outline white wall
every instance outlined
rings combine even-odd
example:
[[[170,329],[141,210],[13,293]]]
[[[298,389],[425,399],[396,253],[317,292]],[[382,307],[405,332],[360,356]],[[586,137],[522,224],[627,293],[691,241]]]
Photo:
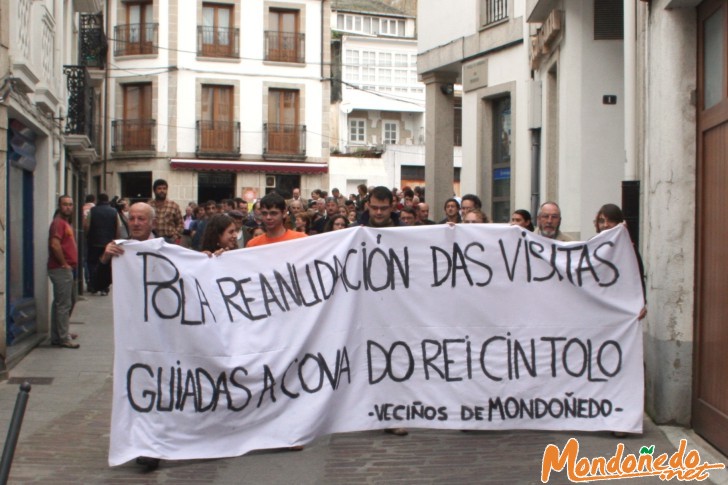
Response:
[[[454,40],[476,33],[479,20],[474,13],[478,11],[478,0],[455,0],[455,2],[439,0],[419,0],[417,16],[418,46],[419,52],[424,52],[436,47],[447,44]]]
[[[329,179],[330,187],[338,187],[343,191],[347,185],[347,181],[354,180],[363,180],[367,186],[375,185],[383,185],[389,187],[401,187],[401,166],[425,166],[425,145],[387,145],[386,150],[380,158],[340,157],[334,156],[330,157]],[[460,147],[455,147],[453,167],[462,167],[463,163],[462,151]]]
[[[564,36],[559,47],[549,60],[542,65],[539,75],[544,87],[542,119],[547,121],[547,71],[556,67],[558,88],[558,194],[556,198],[562,210],[562,230],[582,239],[594,235],[593,219],[599,207],[606,203],[621,203],[621,182],[624,176],[624,115],[623,42],[619,40],[593,40],[593,2],[571,2],[565,11]],[[545,124],[542,136],[541,202],[547,201],[547,178],[551,175],[546,170],[546,159],[549,153],[549,127]],[[617,95],[617,105],[602,105],[603,95]]]
[[[694,293],[696,148],[695,108],[692,98],[696,85],[696,27],[695,8],[664,10],[666,0],[660,0],[649,6],[645,59],[646,77],[642,90],[645,108],[644,171],[643,177],[642,246],[641,250],[647,273],[647,292],[649,312],[645,323],[646,409],[657,422],[676,422],[689,425],[692,369]],[[648,9],[644,7],[640,10],[645,15]]]

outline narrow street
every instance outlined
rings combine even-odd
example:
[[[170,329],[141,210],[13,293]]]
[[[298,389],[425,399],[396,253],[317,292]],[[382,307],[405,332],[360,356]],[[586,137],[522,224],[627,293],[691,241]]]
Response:
[[[34,381],[10,478],[10,483],[244,483],[284,484],[359,483],[540,483],[541,461],[545,447],[552,442],[562,448],[571,436],[579,438],[581,457],[611,456],[620,440],[607,433],[510,432],[475,432],[412,430],[408,437],[398,437],[378,431],[334,435],[319,438],[300,452],[261,451],[230,459],[163,462],[157,472],[145,473],[133,462],[111,469],[107,464],[110,416],[111,412],[113,339],[112,300],[110,296],[88,296],[78,303],[72,317],[71,331],[79,334],[80,350],[54,348],[44,344],[32,351],[11,373],[11,380],[0,383],[0,429],[4,439],[18,391],[17,379],[30,378]],[[657,452],[673,453],[680,438],[688,438],[688,448],[699,448],[702,461],[725,461],[725,457],[708,455],[698,446],[705,443],[693,433],[679,428],[658,427],[646,419],[644,436],[623,438],[627,453],[638,454],[643,445],[655,445]],[[728,483],[728,472],[711,472],[709,483]],[[550,483],[569,483],[564,472],[552,473]],[[657,478],[632,480],[628,483],[663,483]]]

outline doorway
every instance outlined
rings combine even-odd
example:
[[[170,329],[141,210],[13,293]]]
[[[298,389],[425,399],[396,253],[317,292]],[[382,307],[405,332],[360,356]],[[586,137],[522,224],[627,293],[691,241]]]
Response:
[[[199,203],[204,203],[210,200],[218,202],[224,199],[231,199],[235,197],[235,192],[236,174],[232,172],[198,172],[198,197],[197,199]]]
[[[728,246],[724,243],[728,235],[728,226],[721,223],[728,196],[728,98],[728,0],[706,0],[698,8],[698,126],[697,185],[696,298],[692,424],[695,430],[722,452],[728,454],[728,382],[725,378],[725,371],[728,367],[728,354],[724,351],[728,344],[728,324],[724,316],[728,313],[728,301],[725,297],[728,287]]]

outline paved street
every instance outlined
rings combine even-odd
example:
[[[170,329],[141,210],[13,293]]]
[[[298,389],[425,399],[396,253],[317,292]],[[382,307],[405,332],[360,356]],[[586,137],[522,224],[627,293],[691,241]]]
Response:
[[[78,303],[72,318],[72,331],[80,334],[80,350],[59,349],[44,345],[34,350],[11,371],[10,378],[35,378],[10,478],[10,483],[235,483],[295,484],[348,483],[540,483],[540,464],[545,446],[552,442],[561,448],[570,437],[577,436],[580,442],[580,457],[612,456],[619,440],[608,433],[507,432],[473,432],[414,430],[406,437],[398,437],[377,431],[334,435],[318,439],[300,452],[262,451],[231,459],[164,462],[156,472],[145,473],[133,463],[110,469],[107,464],[110,413],[112,393],[112,365],[113,343],[111,297],[89,296]],[[687,429],[658,427],[647,420],[644,436],[623,439],[627,453],[639,454],[640,446],[654,444],[660,452],[673,452],[680,437],[687,437],[690,448],[698,447],[702,440]],[[4,439],[19,386],[3,381],[0,385],[0,436]],[[728,472],[711,472],[712,483],[728,484]],[[707,450],[699,448],[702,461],[727,461],[720,455],[709,456]],[[549,483],[569,483],[564,474],[556,473]],[[625,481],[629,483],[664,483],[654,478]]]

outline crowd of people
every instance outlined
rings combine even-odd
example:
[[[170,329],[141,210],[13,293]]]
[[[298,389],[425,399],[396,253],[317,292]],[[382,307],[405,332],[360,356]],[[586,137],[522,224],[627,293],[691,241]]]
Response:
[[[167,198],[168,183],[160,178],[153,183],[154,198],[148,201],[130,204],[129,200],[116,197],[110,200],[108,195],[89,196],[82,207],[83,227],[86,238],[84,276],[88,290],[93,294],[107,295],[111,281],[110,263],[113,257],[123,254],[123,247],[115,243],[116,239],[146,240],[161,236],[168,242],[206,253],[211,257],[225,251],[280,242],[358,226],[383,227],[490,222],[477,195],[467,194],[460,198],[449,198],[443,205],[445,217],[437,223],[430,219],[430,206],[425,200],[425,193],[422,187],[393,189],[360,185],[357,193],[346,198],[335,187],[330,194],[319,189],[312,191],[310,200],[302,198],[299,188],[294,189],[289,200],[274,191],[251,204],[241,198],[187,204],[183,212],[177,203]],[[58,198],[58,207],[50,227],[48,273],[53,285],[53,302],[51,310],[51,345],[74,350],[80,346],[75,340],[78,336],[69,332],[69,320],[75,301],[74,275],[78,264],[78,252],[72,225],[75,204],[70,196],[64,195]],[[554,240],[569,241],[570,237],[561,231],[561,210],[555,202],[545,202],[540,206],[535,222],[528,210],[520,209],[511,214],[510,223]],[[624,222],[622,211],[615,204],[606,204],[599,209],[594,221],[597,234]],[[137,461],[151,471],[159,465],[158,458],[140,457]],[[407,435],[406,428],[393,428],[385,431],[398,435]],[[639,316],[640,320],[646,313],[646,306]],[[642,275],[641,259],[637,253]]]
[[[153,236],[163,238],[168,242],[212,255],[226,251],[340,230],[355,226],[388,227],[491,222],[479,197],[473,193],[447,199],[443,206],[444,218],[436,222],[430,218],[431,209],[422,186],[394,188],[359,185],[356,193],[346,197],[335,187],[329,193],[320,189],[312,190],[310,199],[302,198],[300,188],[294,188],[288,200],[274,191],[253,202],[238,198],[200,203],[190,202],[182,210],[178,204],[167,197],[169,186],[165,180],[157,179],[153,185],[154,196],[146,205],[152,210]],[[109,265],[100,260],[108,244],[114,240],[132,237],[130,223],[131,206],[128,199],[112,198],[102,193],[98,197],[88,196],[82,209],[85,239],[84,277],[88,291],[93,294],[108,295],[111,278]],[[535,220],[527,209],[518,209],[511,214],[510,223],[552,239],[567,241],[572,239],[561,231],[561,210],[555,202],[542,203]],[[623,222],[624,218],[618,205],[608,204],[601,208],[595,219],[596,232]]]
[[[329,192],[319,189],[313,190],[309,199],[302,198],[300,189],[294,188],[290,198],[286,199],[274,192],[254,202],[249,202],[240,198],[201,202],[190,202],[185,206],[183,215],[181,209],[168,208],[175,203],[166,199],[166,182],[158,180],[155,184],[155,200],[150,202],[157,212],[156,235],[191,249],[213,253],[220,251],[247,247],[250,241],[267,232],[266,215],[270,210],[262,206],[264,200],[274,194],[282,216],[281,226],[293,232],[309,236],[360,225],[376,227],[430,225],[440,223],[487,223],[491,220],[483,210],[481,200],[477,195],[467,194],[461,198],[449,198],[444,205],[445,218],[437,222],[430,218],[431,207],[425,200],[425,190],[421,187],[388,188],[360,185],[357,193],[345,198],[336,187]],[[521,208],[512,214],[511,223],[531,230],[535,229],[530,212]],[[229,238],[215,240],[229,229]],[[120,204],[122,217],[127,204]],[[171,214],[175,212],[179,215],[175,218]]]

